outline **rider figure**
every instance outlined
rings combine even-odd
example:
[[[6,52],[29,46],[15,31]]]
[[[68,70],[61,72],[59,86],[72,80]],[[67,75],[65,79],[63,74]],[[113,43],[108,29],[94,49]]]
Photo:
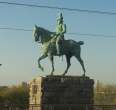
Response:
[[[61,53],[61,49],[60,42],[64,40],[64,33],[66,33],[66,24],[63,23],[63,16],[61,12],[57,19],[57,23],[56,32],[56,38],[57,36],[56,40],[56,44],[57,54],[60,55]]]

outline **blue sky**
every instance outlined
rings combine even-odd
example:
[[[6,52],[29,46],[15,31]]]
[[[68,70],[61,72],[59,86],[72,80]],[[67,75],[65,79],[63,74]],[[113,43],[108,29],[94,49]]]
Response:
[[[39,8],[24,7],[18,6],[6,5],[0,4],[0,27],[11,27],[18,28],[33,29],[34,25],[36,24],[47,29],[51,31],[55,31],[57,13],[62,12],[64,17],[64,21],[67,25],[67,29],[68,33],[76,32],[77,33],[90,33],[110,35],[116,35],[116,16],[114,15],[89,14],[87,13],[75,12],[60,10],[45,9]],[[50,73],[51,66],[49,60],[46,59],[42,61],[42,65],[46,68],[44,73],[39,70],[37,66],[37,60],[41,54],[42,50],[41,49],[41,45],[34,42],[33,35],[32,37],[32,32],[17,31],[5,30],[0,30],[0,61],[3,65],[0,68],[0,85],[8,85],[17,84],[23,81],[28,81],[37,76],[41,75],[45,75]],[[77,41],[82,40],[86,43],[82,47],[82,51],[81,56],[84,61],[87,72],[86,74],[95,80],[99,80],[105,83],[112,83],[116,84],[116,60],[115,55],[116,57],[116,38],[110,38],[98,37],[74,35],[65,35],[66,39],[72,39]],[[85,9],[92,10],[96,10],[116,12],[116,1],[114,0],[70,0],[71,1],[65,0],[32,0],[34,1],[26,0],[21,0],[19,1],[15,0],[6,0],[4,1],[11,2],[26,3],[30,4],[43,5],[63,7],[72,8]],[[67,75],[82,75],[82,70],[80,65],[75,58],[72,58],[72,65]],[[56,60],[55,67],[56,69],[55,74],[60,74],[64,71],[65,67],[65,57],[62,63],[62,59],[58,57],[55,57],[55,62]]]

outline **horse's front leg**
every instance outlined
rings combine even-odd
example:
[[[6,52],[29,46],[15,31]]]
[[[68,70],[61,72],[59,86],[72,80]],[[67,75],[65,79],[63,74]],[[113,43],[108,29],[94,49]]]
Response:
[[[40,58],[39,56],[38,62],[38,66],[43,72],[44,70],[45,69],[41,66],[40,61],[48,56],[45,54],[43,54]]]
[[[53,55],[49,54],[50,61],[52,65],[52,68],[51,75],[53,75],[54,69],[54,59]]]

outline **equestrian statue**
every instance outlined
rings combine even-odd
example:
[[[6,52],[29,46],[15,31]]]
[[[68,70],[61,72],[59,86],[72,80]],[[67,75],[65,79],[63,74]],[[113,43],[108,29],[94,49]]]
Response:
[[[53,76],[54,68],[54,56],[61,56],[65,55],[67,64],[67,66],[63,74],[61,75],[65,75],[68,71],[68,70],[71,65],[71,64],[70,60],[72,56],[76,57],[76,58],[80,63],[82,67],[84,73],[83,76],[85,76],[86,69],[85,71],[85,69],[83,60],[82,60],[80,55],[81,51],[81,47],[79,47],[85,43],[82,41],[77,42],[73,40],[66,40],[64,39],[64,35],[66,32],[66,24],[64,24],[63,17],[62,13],[60,13],[57,19],[57,21],[56,32],[52,32],[48,30],[43,28],[36,25],[35,26],[33,32],[34,37],[35,41],[36,42],[41,43],[44,51],[43,52],[42,56],[39,57],[38,62],[38,66],[43,72],[44,70],[45,69],[41,66],[40,61],[45,58],[48,57],[50,59],[52,66],[51,76],[52,74]]]

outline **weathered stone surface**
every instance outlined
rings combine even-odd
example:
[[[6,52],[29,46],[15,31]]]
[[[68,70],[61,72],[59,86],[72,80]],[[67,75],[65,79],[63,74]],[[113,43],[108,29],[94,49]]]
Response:
[[[48,76],[44,77],[38,77],[31,81],[30,84],[30,104],[40,104],[40,110],[50,110],[49,106],[55,108],[52,110],[69,110],[67,109],[73,110],[77,110],[77,108],[84,110],[85,110],[85,104],[93,104],[93,98],[94,94],[93,93],[93,89],[94,81],[88,77],[76,76]]]

